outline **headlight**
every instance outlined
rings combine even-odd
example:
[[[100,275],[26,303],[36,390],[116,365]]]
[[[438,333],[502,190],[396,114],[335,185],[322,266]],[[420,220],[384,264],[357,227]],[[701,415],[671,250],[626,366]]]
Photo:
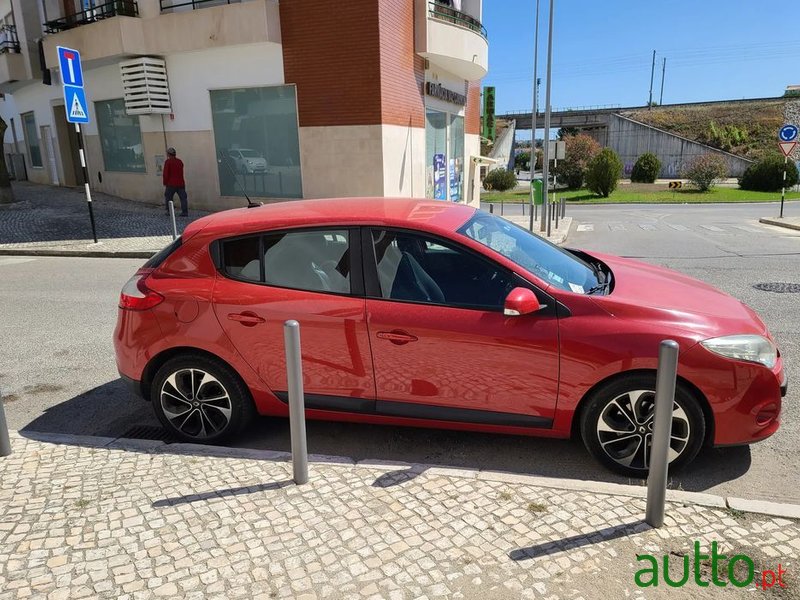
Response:
[[[709,339],[701,342],[705,348],[719,355],[734,359],[762,364],[768,368],[773,369],[777,359],[777,349],[771,341],[759,335],[734,335]]]

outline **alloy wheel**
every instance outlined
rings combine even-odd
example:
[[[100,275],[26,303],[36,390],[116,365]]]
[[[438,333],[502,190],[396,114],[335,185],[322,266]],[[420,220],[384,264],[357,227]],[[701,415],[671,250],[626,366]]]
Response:
[[[649,467],[650,451],[654,422],[655,392],[651,390],[635,390],[618,395],[604,407],[597,421],[597,436],[603,452],[613,460],[624,467],[645,470]],[[691,432],[691,428],[688,416],[678,403],[673,402],[672,425],[668,451],[668,458],[671,463],[680,456],[688,445]]]
[[[210,437],[223,431],[230,423],[233,406],[228,392],[218,379],[206,371],[194,368],[184,368],[171,373],[164,382],[159,393],[159,399],[164,416],[175,429],[187,436],[200,439]]]

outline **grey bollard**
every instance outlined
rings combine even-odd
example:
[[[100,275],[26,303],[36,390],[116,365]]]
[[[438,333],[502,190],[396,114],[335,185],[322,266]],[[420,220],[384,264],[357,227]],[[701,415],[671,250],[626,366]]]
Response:
[[[489,206],[489,210],[490,214],[493,214],[494,208],[494,207],[493,203],[490,203]]]
[[[664,524],[666,491],[668,472],[668,456],[676,382],[679,347],[676,341],[665,340],[660,343],[658,359],[652,440],[650,454],[649,472],[647,484],[646,522],[653,527],[660,527]]]
[[[4,457],[12,454],[8,428],[2,398],[2,394],[0,391],[0,457]]]
[[[289,320],[284,323],[284,334],[287,377],[292,458],[293,466],[293,479],[298,486],[308,482],[308,458],[306,438],[305,413],[300,338],[300,326],[296,320]]]
[[[555,223],[555,228],[558,229],[559,225],[560,208],[557,199],[554,203]]]
[[[565,216],[566,200],[567,199],[562,197],[561,200],[561,216],[562,220]]]
[[[169,202],[169,209],[171,218],[173,233],[173,240],[177,239],[177,229],[175,211],[174,207],[174,203],[171,199]]]

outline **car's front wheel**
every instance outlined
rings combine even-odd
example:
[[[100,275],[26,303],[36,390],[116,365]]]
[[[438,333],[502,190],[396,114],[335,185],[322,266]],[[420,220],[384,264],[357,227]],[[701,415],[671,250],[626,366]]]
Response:
[[[584,444],[594,457],[609,468],[625,475],[645,478],[648,472],[654,422],[655,392],[656,375],[640,374],[616,379],[602,386],[593,392],[581,414],[580,427]],[[672,414],[672,426],[668,452],[671,470],[678,469],[693,460],[701,448],[705,435],[705,420],[702,410],[693,394],[679,382],[676,388]]]
[[[152,383],[151,398],[156,416],[169,432],[182,440],[199,443],[214,443],[224,441],[240,431],[251,420],[255,412],[252,400],[244,384],[234,372],[222,362],[201,355],[189,355],[169,359],[157,372]]]

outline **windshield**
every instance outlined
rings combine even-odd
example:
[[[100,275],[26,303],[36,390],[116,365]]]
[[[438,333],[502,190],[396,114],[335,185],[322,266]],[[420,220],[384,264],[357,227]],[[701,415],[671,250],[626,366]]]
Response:
[[[601,283],[592,267],[582,260],[566,251],[506,220],[478,210],[474,217],[457,231],[464,235],[503,255],[521,267],[557,288],[576,293],[587,293]]]
[[[250,158],[256,158],[261,157],[259,153],[253,150],[248,150],[244,149],[246,150],[240,150],[240,152],[243,157]]]

